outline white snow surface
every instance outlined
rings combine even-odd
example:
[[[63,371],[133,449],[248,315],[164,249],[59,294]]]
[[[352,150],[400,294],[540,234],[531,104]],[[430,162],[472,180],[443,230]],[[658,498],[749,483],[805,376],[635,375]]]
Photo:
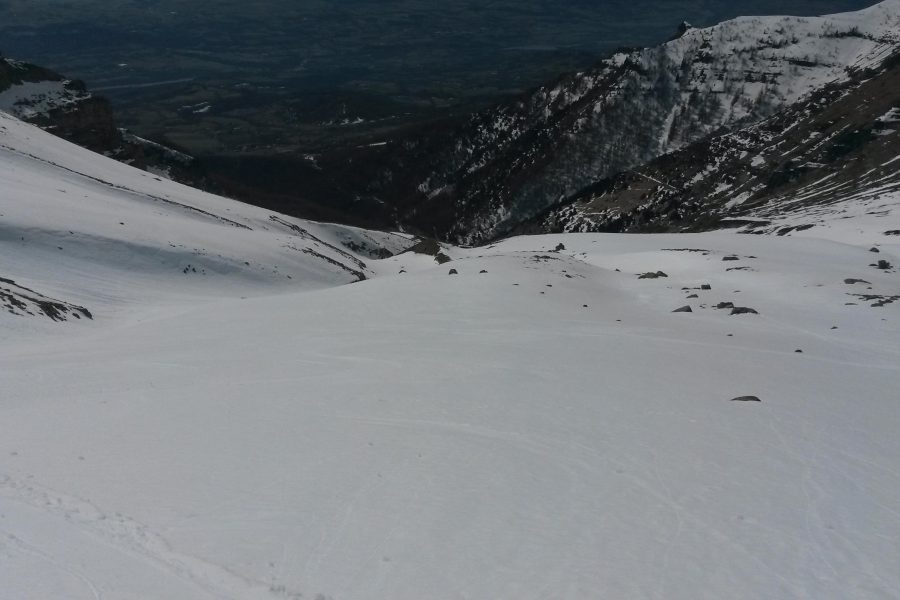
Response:
[[[301,221],[199,192],[82,150],[0,114],[0,277],[92,311],[94,320],[64,321],[0,314],[0,598],[92,599],[313,598],[331,599],[584,598],[896,598],[900,584],[900,301],[880,307],[851,294],[900,295],[900,273],[869,267],[877,258],[900,264],[900,220],[892,211],[858,220],[858,227],[814,227],[802,236],[573,234],[514,238],[483,249],[446,248],[454,262],[439,267],[429,255],[402,254],[381,260],[346,255],[344,241],[401,251],[409,237]],[[754,308],[761,314],[730,316],[718,301]],[[669,277],[639,280],[637,274],[660,269]],[[731,402],[749,394],[762,402]],[[670,312],[689,303],[691,314]]]

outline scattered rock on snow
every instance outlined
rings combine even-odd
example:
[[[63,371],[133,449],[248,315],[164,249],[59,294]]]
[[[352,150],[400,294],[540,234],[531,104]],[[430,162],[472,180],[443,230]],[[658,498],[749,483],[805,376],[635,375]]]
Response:
[[[844,280],[844,283],[848,285],[853,285],[858,283],[869,284],[870,286],[870,282],[861,279],[855,278],[849,278]]]
[[[900,295],[888,296],[876,294],[847,294],[856,297],[868,302],[875,302],[871,307],[881,307],[900,301]]]
[[[691,306],[687,305],[682,307],[681,307],[671,312],[675,313],[689,313],[693,312]]]
[[[737,397],[732,399],[731,401],[736,402],[762,402],[759,398],[755,396],[743,396]]]
[[[707,291],[712,289],[710,284],[702,284],[700,289],[703,290],[707,290]]]
[[[458,271],[455,269],[450,269],[448,273],[450,275],[458,275]]]
[[[639,274],[639,279],[651,279],[664,278],[668,278],[667,274],[661,271],[654,272],[650,272]]]
[[[737,256],[726,256],[721,260],[726,261],[737,261],[741,259]]]
[[[71,318],[78,319],[86,318],[92,320],[93,316],[89,310],[81,306],[48,297],[32,289],[19,285],[13,280],[0,277],[0,309],[4,309],[11,314],[19,316],[45,316],[54,321],[66,321]]]
[[[759,314],[757,310],[747,307],[734,307],[731,312],[730,315],[751,314]]]
[[[718,309],[734,308],[734,304],[731,302],[721,302],[716,305],[717,310]]]

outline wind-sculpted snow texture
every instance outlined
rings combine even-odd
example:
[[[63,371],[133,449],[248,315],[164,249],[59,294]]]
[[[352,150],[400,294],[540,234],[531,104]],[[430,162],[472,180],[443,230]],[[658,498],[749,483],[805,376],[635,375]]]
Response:
[[[642,164],[727,127],[761,120],[828,84],[842,83],[861,71],[877,67],[897,49],[900,42],[900,0],[888,0],[860,12],[813,18],[789,17],[744,17],[705,29],[689,29],[678,39],[654,48],[617,53],[591,71],[566,77],[521,99],[479,115],[455,137],[451,148],[433,153],[430,176],[418,183],[419,199],[406,214],[406,220],[431,231],[436,215],[446,215],[438,227],[450,238],[463,243],[477,243],[502,235],[519,223],[601,179]]]
[[[0,313],[0,598],[323,599],[580,598],[892,598],[900,587],[900,437],[900,314],[900,217],[892,206],[880,216],[832,215],[833,228],[816,227],[797,237],[716,233],[668,235],[569,234],[514,238],[473,250],[423,243],[412,253],[408,237],[301,221],[195,191],[86,152],[9,117],[0,116],[0,287],[90,310],[92,318],[52,320],[40,314]]]

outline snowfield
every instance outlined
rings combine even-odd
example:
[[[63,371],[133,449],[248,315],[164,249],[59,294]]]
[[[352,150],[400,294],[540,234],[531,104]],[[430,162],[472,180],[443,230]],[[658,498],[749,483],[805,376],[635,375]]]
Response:
[[[743,598],[896,598],[900,592],[900,256],[900,192],[880,196],[877,214],[840,212],[836,224],[782,237],[737,234],[643,235],[575,234],[513,238],[486,248],[443,248],[454,261],[439,266],[430,255],[406,252],[410,237],[307,222],[204,194],[91,154],[0,114],[0,567],[0,598],[172,599]],[[40,297],[86,309],[92,316],[52,318]],[[759,312],[738,315],[721,302]],[[749,394],[761,402],[731,401]]]

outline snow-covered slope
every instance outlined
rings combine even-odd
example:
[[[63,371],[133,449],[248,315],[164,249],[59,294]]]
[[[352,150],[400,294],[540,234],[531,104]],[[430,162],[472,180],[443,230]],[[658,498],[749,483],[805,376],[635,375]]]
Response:
[[[364,279],[371,275],[364,253],[395,252],[413,243],[407,237],[302,221],[204,193],[93,154],[0,112],[0,276],[34,292],[30,295],[18,290],[16,297],[38,294],[87,308],[96,319],[174,298],[185,299],[271,293],[273,289],[320,288]],[[0,322],[19,323],[14,314],[32,312],[7,299],[0,308]],[[0,283],[0,292],[12,296],[10,284]]]
[[[881,219],[877,231],[864,219],[851,237],[832,229],[829,239],[732,234],[634,235],[576,234],[514,238],[484,249],[443,248],[447,265],[425,254],[404,253],[379,260],[347,255],[341,248],[402,250],[408,238],[297,221],[178,186],[83,151],[4,116],[0,125],[0,279],[91,310],[93,317],[62,321],[2,313],[0,323],[0,598],[202,599],[683,598],[892,598],[900,587],[900,402],[900,273],[876,262],[900,263],[900,238],[882,233],[900,226],[895,214]]]

